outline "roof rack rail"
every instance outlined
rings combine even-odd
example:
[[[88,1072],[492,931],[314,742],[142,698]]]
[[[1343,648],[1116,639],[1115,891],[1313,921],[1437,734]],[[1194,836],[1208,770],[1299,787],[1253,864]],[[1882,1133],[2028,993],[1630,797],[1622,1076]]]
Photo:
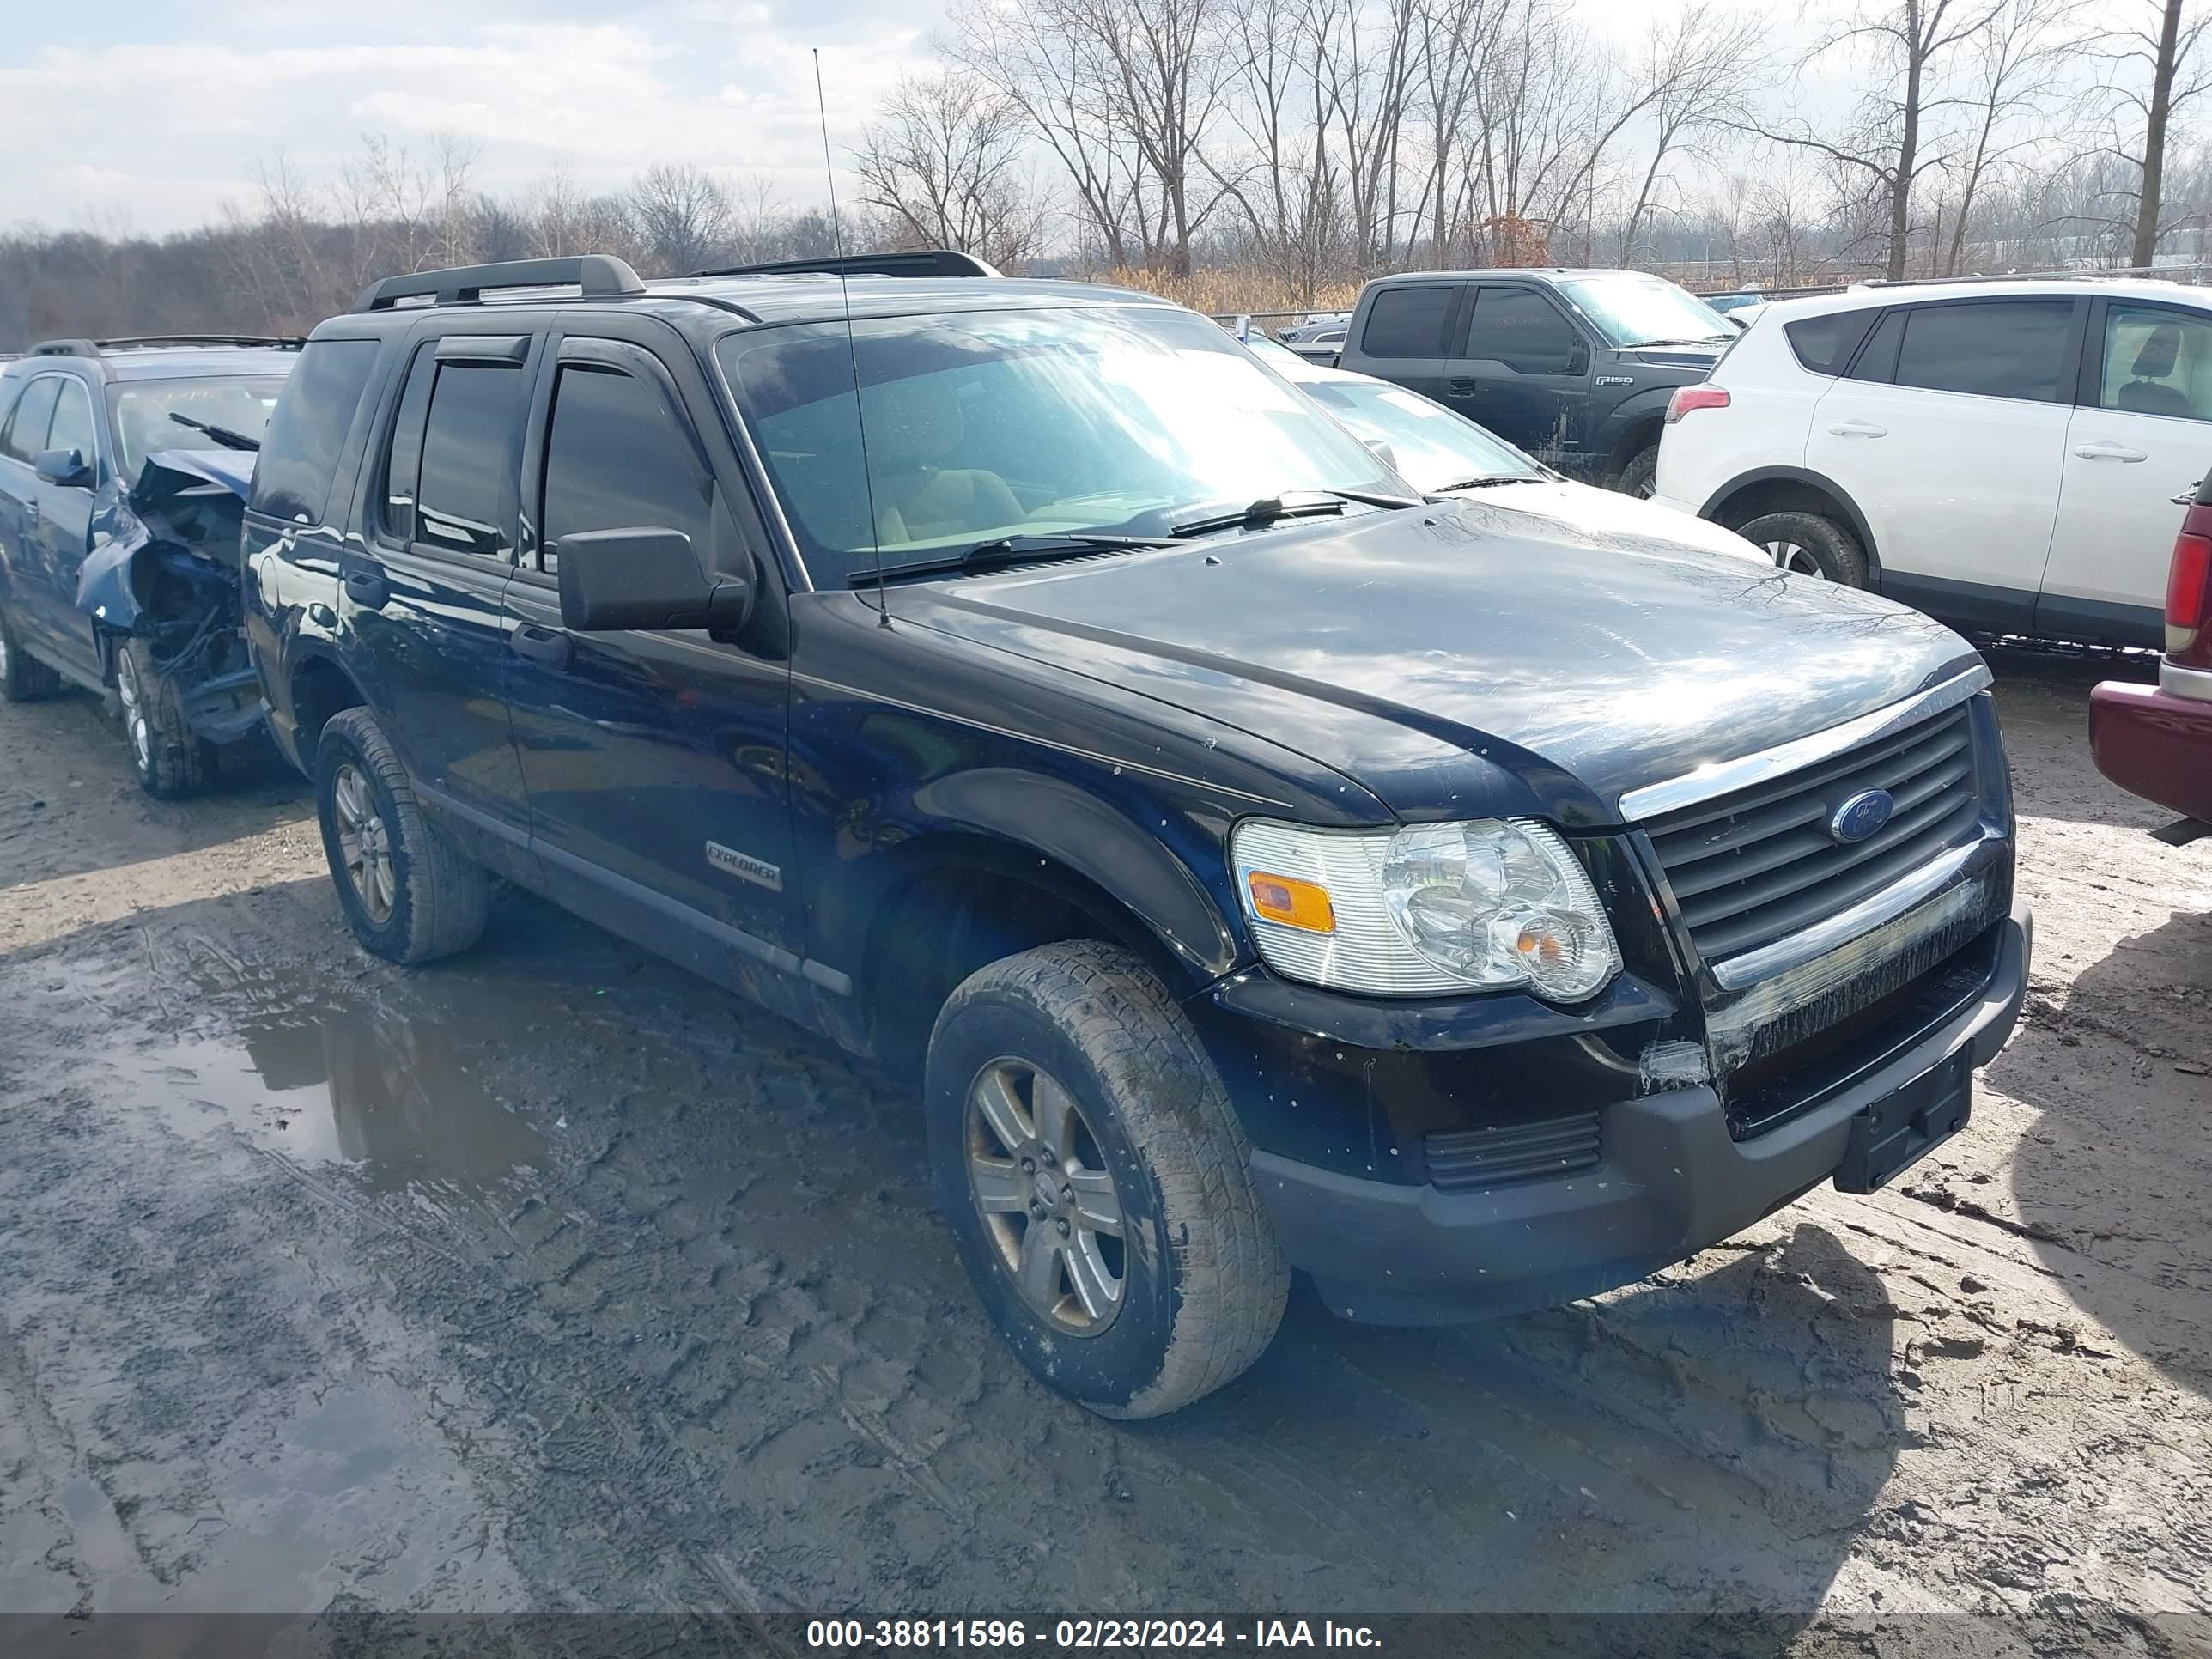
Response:
[[[696,276],[812,274],[853,276],[870,275],[898,277],[1001,277],[1004,274],[987,261],[967,252],[941,249],[806,258],[715,268],[691,273]]]
[[[305,345],[305,337],[216,333],[173,333],[99,339],[92,343],[103,349],[171,345],[246,346],[298,349]]]
[[[64,337],[40,342],[30,346],[26,355],[32,356],[69,356],[97,357],[101,355],[98,345],[94,341],[85,338]]]
[[[354,313],[392,309],[401,300],[426,298],[437,306],[477,304],[487,290],[576,285],[586,300],[643,295],[646,287],[625,261],[610,255],[588,254],[574,257],[532,259],[423,271],[384,278],[367,285],[352,307]]]

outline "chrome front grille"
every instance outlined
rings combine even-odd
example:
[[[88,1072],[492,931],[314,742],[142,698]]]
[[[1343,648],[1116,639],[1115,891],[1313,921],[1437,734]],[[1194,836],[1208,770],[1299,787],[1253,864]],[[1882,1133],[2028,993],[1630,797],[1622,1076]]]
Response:
[[[1980,815],[1970,701],[1844,753],[1772,779],[1654,817],[1644,823],[1693,943],[1709,964],[1784,939],[1864,899],[1977,834]],[[1887,824],[1863,842],[1840,843],[1828,832],[1831,817],[1844,803],[1866,790],[1889,791],[1894,805]]]

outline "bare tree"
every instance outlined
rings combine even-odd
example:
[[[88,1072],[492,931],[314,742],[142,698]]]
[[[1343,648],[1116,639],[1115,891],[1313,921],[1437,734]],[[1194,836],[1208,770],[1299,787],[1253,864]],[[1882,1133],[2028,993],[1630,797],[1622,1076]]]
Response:
[[[1753,129],[1776,143],[1824,155],[1833,166],[1840,179],[1856,179],[1877,216],[1889,280],[1901,280],[1906,272],[1912,231],[1912,195],[1923,176],[1949,159],[1927,127],[1931,111],[1947,105],[1938,79],[1959,48],[1987,33],[2004,0],[1877,0],[1823,46],[1826,52],[1855,44],[1870,52],[1875,81],[1865,90],[1851,131],[1835,136],[1817,135],[1802,121],[1782,126],[1753,123]]]
[[[2161,229],[2166,156],[2172,127],[2178,116],[2212,85],[2212,75],[2196,50],[2209,20],[2202,12],[2187,19],[2185,0],[2128,0],[2129,23],[2104,32],[2098,45],[2111,71],[2098,89],[2099,96],[2113,100],[2115,125],[2129,115],[2138,125],[2133,138],[2118,133],[2105,150],[2125,162],[2136,176],[2133,202],[2130,264],[2145,268],[2154,263]]]
[[[1043,234],[1043,216],[1020,169],[1027,129],[1017,103],[968,71],[955,70],[925,78],[905,76],[891,89],[880,118],[868,126],[853,159],[862,185],[862,202],[892,215],[904,240],[976,253],[997,264],[1011,265],[1035,252]]]
[[[730,237],[732,206],[728,191],[718,179],[695,163],[688,162],[651,166],[633,182],[625,198],[643,247],[654,270],[665,274],[684,274],[703,269],[725,250]]]
[[[1643,78],[1650,93],[1644,103],[1650,134],[1647,162],[1621,229],[1617,258],[1623,265],[1631,261],[1637,239],[1670,161],[1705,135],[1740,117],[1753,78],[1766,64],[1759,46],[1765,25],[1753,14],[1726,12],[1707,0],[1692,0],[1673,21],[1654,25],[1646,44]]]
[[[1958,98],[1968,122],[1954,167],[1959,187],[1949,242],[1940,265],[1942,274],[1957,275],[1960,269],[1975,214],[1992,174],[2018,163],[2049,138],[2048,118],[2055,111],[2059,78],[2073,42],[2069,33],[2079,0],[2004,0],[1975,46],[1972,82]]]

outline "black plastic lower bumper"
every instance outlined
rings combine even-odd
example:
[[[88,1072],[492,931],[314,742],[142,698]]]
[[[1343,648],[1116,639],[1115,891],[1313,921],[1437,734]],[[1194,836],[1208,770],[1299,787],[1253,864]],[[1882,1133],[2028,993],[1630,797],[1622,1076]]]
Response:
[[[1259,1152],[1252,1164],[1291,1263],[1310,1273],[1324,1300],[1340,1315],[1369,1322],[1417,1324],[1493,1316],[1556,1304],[1626,1284],[1730,1236],[1842,1170],[1857,1142],[1891,1133],[1899,1112],[1879,1109],[1904,1095],[1909,1105],[1930,1091],[1924,1079],[1949,1066],[1985,1065],[2009,1038],[2026,990],[2033,920],[2022,902],[2000,927],[1995,968],[1980,997],[1815,1108],[1748,1140],[1732,1139],[1723,1100],[1710,1085],[1671,1089],[1613,1103],[1602,1110],[1601,1162],[1573,1175],[1461,1193],[1358,1179]]]

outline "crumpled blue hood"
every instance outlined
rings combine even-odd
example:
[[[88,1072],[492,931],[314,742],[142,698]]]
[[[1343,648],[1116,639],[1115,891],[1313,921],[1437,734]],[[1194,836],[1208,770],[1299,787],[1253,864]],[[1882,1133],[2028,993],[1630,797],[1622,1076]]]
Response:
[[[178,520],[185,509],[204,504],[210,495],[245,503],[257,457],[253,453],[227,449],[172,450],[154,453],[144,463],[137,484],[125,493],[118,481],[104,488],[95,503],[91,525],[93,546],[81,568],[76,608],[126,632],[136,625],[141,609],[129,579],[133,558],[151,544],[166,543],[182,556],[211,563],[220,557],[235,558],[235,546],[214,549],[179,529]]]

